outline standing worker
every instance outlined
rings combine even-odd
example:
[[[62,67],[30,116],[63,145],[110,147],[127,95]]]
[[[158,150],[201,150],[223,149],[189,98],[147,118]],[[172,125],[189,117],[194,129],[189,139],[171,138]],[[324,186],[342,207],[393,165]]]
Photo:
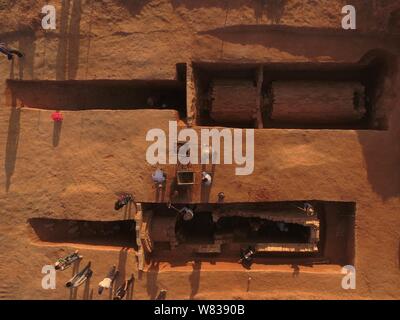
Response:
[[[212,182],[212,178],[210,174],[206,172],[202,172],[202,182],[206,187],[210,186]]]
[[[304,204],[304,209],[303,209],[305,213],[309,216],[313,216],[315,214],[315,210],[313,206],[309,203],[307,202],[305,203]]]
[[[152,174],[152,178],[154,182],[157,186],[157,188],[162,188],[164,183],[166,180],[166,176],[162,169],[158,169]]]
[[[315,214],[315,210],[313,205],[307,202],[303,202],[303,207],[294,206],[297,208],[302,211],[308,216],[314,216]]]

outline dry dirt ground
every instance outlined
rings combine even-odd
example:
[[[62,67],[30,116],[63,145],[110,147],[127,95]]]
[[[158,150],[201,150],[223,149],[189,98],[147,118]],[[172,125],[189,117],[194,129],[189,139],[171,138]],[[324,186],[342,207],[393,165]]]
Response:
[[[355,244],[356,290],[343,290],[340,285],[342,277],[339,266],[302,266],[295,272],[290,265],[270,265],[257,262],[250,271],[227,261],[205,262],[189,261],[178,265],[167,262],[151,262],[145,272],[138,275],[134,249],[86,244],[40,242],[30,226],[27,219],[42,217],[65,219],[110,221],[124,219],[123,214],[113,211],[116,191],[131,191],[139,202],[155,202],[155,192],[150,176],[153,169],[145,160],[145,134],[149,128],[167,128],[169,120],[178,120],[178,112],[171,110],[93,110],[65,112],[61,130],[56,131],[50,118],[51,111],[24,107],[7,90],[7,80],[175,79],[177,64],[195,61],[230,62],[357,62],[371,50],[381,49],[399,57],[400,41],[388,27],[390,12],[399,8],[399,1],[355,1],[358,11],[358,31],[341,31],[341,9],[346,1],[334,0],[240,1],[148,0],[133,1],[113,0],[57,0],[57,30],[44,32],[40,27],[41,7],[48,1],[0,0],[0,39],[25,52],[25,59],[10,62],[2,56],[0,64],[0,299],[108,299],[107,295],[97,296],[97,283],[102,280],[111,264],[116,264],[124,276],[135,275],[133,299],[153,299],[160,288],[168,289],[168,298],[229,299],[400,299],[400,105],[399,101],[400,77],[396,72],[387,80],[384,104],[388,119],[388,130],[316,130],[262,129],[255,133],[255,172],[252,176],[235,177],[234,166],[217,166],[209,199],[216,202],[218,192],[224,191],[227,202],[284,201],[303,199],[356,202]],[[86,261],[92,261],[94,275],[89,284],[79,289],[76,296],[62,286],[71,275],[71,270],[57,274],[57,290],[43,290],[41,267],[78,248]],[[191,201],[199,202],[202,195],[195,193]],[[284,26],[275,30],[274,25]]]

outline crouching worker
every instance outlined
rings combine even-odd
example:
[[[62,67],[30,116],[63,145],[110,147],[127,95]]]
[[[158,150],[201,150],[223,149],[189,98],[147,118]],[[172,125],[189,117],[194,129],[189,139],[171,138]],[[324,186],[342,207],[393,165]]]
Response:
[[[132,274],[130,279],[125,281],[121,286],[116,289],[115,294],[113,298],[113,300],[122,300],[125,296],[133,284],[134,278],[133,274]]]
[[[52,120],[57,123],[59,123],[63,121],[63,116],[61,112],[57,111],[56,111],[52,113],[51,116]]]
[[[98,290],[98,294],[101,295],[104,289],[110,289],[119,273],[118,269],[117,271],[115,264],[108,273],[106,277],[99,283]]]
[[[13,55],[17,55],[20,59],[21,57],[22,59],[23,55],[20,51],[10,48],[6,43],[2,42],[0,42],[0,53],[1,53],[7,56],[8,60],[12,60],[13,56]]]
[[[313,216],[315,215],[315,211],[314,207],[310,203],[306,202],[303,204],[303,208],[298,208],[301,210],[308,216]]]
[[[121,209],[125,206],[129,204],[131,202],[133,202],[133,196],[130,194],[122,194],[115,203],[114,207],[117,211]]]
[[[80,255],[79,256],[79,252],[77,249],[75,252],[63,258],[59,258],[55,263],[54,265],[56,270],[64,271],[64,270],[68,268],[77,261],[82,259],[84,257]]]
[[[240,255],[241,257],[239,261],[244,267],[249,268],[251,265],[253,261],[253,257],[255,253],[255,249],[250,246],[246,249],[245,250],[241,249],[241,253]]]
[[[194,217],[194,210],[191,209],[187,207],[183,207],[182,209],[178,209],[175,207],[170,203],[167,204],[168,209],[172,209],[171,208],[179,213],[180,217],[185,221],[189,221],[193,219]]]

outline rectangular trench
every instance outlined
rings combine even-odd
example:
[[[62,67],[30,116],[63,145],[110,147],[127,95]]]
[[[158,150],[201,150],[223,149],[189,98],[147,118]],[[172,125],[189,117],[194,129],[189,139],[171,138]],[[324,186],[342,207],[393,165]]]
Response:
[[[110,110],[158,109],[170,109],[177,110],[182,118],[186,118],[186,83],[176,80],[75,80],[61,81],[39,80],[30,81],[18,80],[7,80],[10,103],[13,106],[18,106],[49,110],[64,110],[73,111],[97,109]]]
[[[344,265],[354,263],[355,253],[355,202],[338,202],[316,201],[310,201],[316,210],[316,216],[308,219],[298,208],[303,202],[294,201],[285,202],[219,204],[177,205],[178,209],[185,206],[192,209],[195,213],[194,218],[189,222],[182,221],[176,211],[166,208],[165,204],[143,204],[144,214],[151,214],[151,237],[154,244],[154,256],[166,261],[176,259],[187,259],[195,257],[207,258],[211,257],[216,260],[229,261],[239,254],[241,248],[245,248],[250,245],[256,248],[258,258],[263,259],[269,263],[281,263],[288,264],[301,262],[310,263]]]
[[[62,219],[40,218],[30,218],[28,222],[33,242],[38,244],[42,243],[53,244],[75,244],[93,246],[121,247],[136,248],[135,237],[135,222],[132,220],[108,221],[89,221]]]

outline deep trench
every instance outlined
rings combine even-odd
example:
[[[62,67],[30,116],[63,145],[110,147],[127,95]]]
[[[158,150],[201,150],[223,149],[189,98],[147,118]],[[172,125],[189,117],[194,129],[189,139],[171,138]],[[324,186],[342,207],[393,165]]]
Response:
[[[135,222],[132,220],[108,221],[94,221],[74,220],[62,219],[40,218],[32,218],[27,221],[33,232],[36,241],[55,243],[71,243],[104,246],[127,247],[136,248],[135,235]]]
[[[23,107],[51,110],[60,110],[73,111],[97,109],[110,110],[160,109],[168,109],[177,110],[182,118],[186,118],[186,83],[175,80],[78,80],[60,81],[38,80],[31,81],[15,80],[8,80],[8,87],[12,101],[19,101]]]
[[[278,226],[279,219],[274,221],[258,217],[246,217],[245,212],[277,214],[283,214],[294,211],[305,202],[312,203],[317,213],[317,217],[320,222],[318,252],[312,253],[263,253],[262,256],[280,259],[284,258],[294,262],[305,257],[317,258],[331,264],[353,264],[355,257],[355,245],[354,241],[356,205],[352,202],[339,202],[308,200],[299,201],[246,203],[200,204],[175,204],[178,209],[185,207],[191,208],[195,213],[193,220],[187,221],[182,221],[174,210],[166,208],[165,204],[156,204],[148,203],[142,205],[145,211],[149,210],[153,212],[153,222],[159,217],[165,222],[169,219],[170,223],[175,222],[175,234],[181,245],[209,245],[215,243],[216,235],[227,233],[232,235],[230,246],[235,249],[243,245],[254,245],[258,243],[307,244],[310,234],[310,228],[302,224],[292,223],[284,223],[287,229],[284,233]],[[157,250],[172,250],[165,241],[161,239],[157,244]],[[223,251],[219,256],[222,260],[233,253]],[[216,214],[222,213],[221,217],[213,222],[212,213]],[[256,224],[262,226],[255,232],[251,226]],[[156,230],[160,230],[159,226]]]

